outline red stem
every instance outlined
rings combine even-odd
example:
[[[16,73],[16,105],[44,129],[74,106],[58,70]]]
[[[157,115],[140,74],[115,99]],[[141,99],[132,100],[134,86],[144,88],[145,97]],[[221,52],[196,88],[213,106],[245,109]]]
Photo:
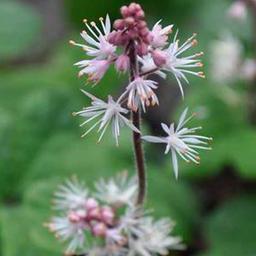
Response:
[[[141,136],[140,134],[134,131],[133,132],[133,140],[135,156],[136,166],[137,167],[138,185],[139,185],[138,190],[137,205],[142,205],[144,202],[146,191],[146,174],[145,169],[144,156],[142,147]],[[133,81],[138,74],[138,64],[136,51],[135,47],[134,42],[130,42],[129,50],[130,66],[130,81]],[[137,111],[132,111],[132,121],[134,126],[140,130],[140,124],[141,116],[139,108]]]

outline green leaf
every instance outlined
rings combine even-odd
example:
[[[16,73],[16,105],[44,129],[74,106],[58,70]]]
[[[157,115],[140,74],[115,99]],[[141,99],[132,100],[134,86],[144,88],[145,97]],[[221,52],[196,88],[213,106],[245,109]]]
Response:
[[[9,58],[12,58],[21,55],[25,51],[30,49],[28,48],[34,45],[37,41],[40,35],[41,27],[41,20],[39,14],[31,7],[25,4],[19,2],[13,1],[7,1],[5,0],[0,2],[0,39],[1,37],[0,46],[0,62]]]
[[[192,235],[195,228],[198,223],[199,219],[199,208],[197,200],[189,185],[179,180],[177,181],[170,173],[168,168],[168,172],[166,172],[166,169],[161,168],[154,168],[149,170],[148,179],[148,183],[149,194],[148,192],[149,207],[153,209],[155,214],[160,217],[169,217],[176,223],[175,230],[175,234],[182,237],[186,243],[193,239]]]
[[[2,251],[3,255],[10,256],[17,256],[21,254],[28,255],[28,256],[37,255],[41,256],[46,255],[59,255],[58,244],[54,244],[51,248],[55,248],[55,252],[53,249],[47,250],[42,246],[44,242],[45,237],[49,237],[47,243],[51,242],[50,238],[52,235],[43,227],[42,223],[45,222],[46,218],[49,213],[43,212],[42,209],[39,211],[35,211],[28,207],[24,207],[20,206],[20,207],[7,208],[3,208],[0,213],[1,234],[2,242]]]
[[[29,172],[26,178],[26,184],[30,184],[34,180],[43,179],[51,177],[69,177],[74,174],[77,174],[79,178],[85,179],[87,181],[91,181],[101,176],[110,176],[127,168],[133,170],[133,160],[129,138],[130,138],[130,130],[124,128],[120,141],[120,147],[116,147],[110,131],[106,133],[103,141],[99,144],[97,144],[98,134],[93,133],[93,132],[83,139],[79,135],[79,130],[77,133],[73,132],[60,132],[49,139],[45,145],[41,147],[40,153],[36,157],[31,165]]]
[[[209,251],[202,255],[209,256],[229,255],[236,256],[250,256],[255,254],[256,249],[255,238],[254,234],[256,233],[256,225],[255,221],[253,221],[255,217],[256,207],[255,201],[256,197],[255,195],[245,195],[234,199],[226,203],[215,211],[208,219],[206,223],[206,229],[207,239],[210,246]]]

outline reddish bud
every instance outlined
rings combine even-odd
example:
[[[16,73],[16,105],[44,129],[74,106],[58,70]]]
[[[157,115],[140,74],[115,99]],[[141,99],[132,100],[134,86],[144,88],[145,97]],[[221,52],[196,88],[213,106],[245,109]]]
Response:
[[[116,39],[118,32],[114,31],[109,34],[107,39],[109,43],[114,44],[115,44]]]
[[[86,201],[85,206],[87,211],[91,210],[98,207],[98,203],[94,198],[90,198]]]
[[[94,235],[100,237],[104,237],[106,234],[107,228],[105,224],[103,223],[97,223],[92,227],[92,231]]]
[[[138,11],[138,7],[136,3],[131,3],[129,6],[129,10],[132,15],[133,15]]]
[[[121,15],[125,18],[129,16],[130,15],[129,8],[127,6],[123,6],[122,8],[121,6],[120,12],[121,10]]]
[[[146,37],[149,33],[149,29],[146,27],[141,30],[140,31],[140,35],[144,37]]]
[[[130,63],[129,57],[125,54],[123,54],[119,56],[116,61],[115,64],[116,69],[121,72],[124,72],[128,70]]]
[[[103,221],[107,224],[112,225],[115,217],[114,211],[109,207],[103,207],[101,212],[102,220]]]
[[[139,43],[141,44],[138,44],[136,48],[137,50],[138,55],[142,56],[147,55],[148,51],[148,45],[144,43]]]
[[[120,19],[119,19],[115,21],[113,27],[117,30],[121,30],[125,28],[125,24],[124,20]]]
[[[145,21],[141,20],[139,22],[138,20],[137,26],[139,29],[143,29],[143,28],[147,27],[147,23]]]
[[[128,26],[130,26],[134,25],[135,21],[133,17],[127,17],[125,20],[125,24]]]
[[[97,220],[101,218],[101,212],[99,207],[97,207],[93,209],[88,212],[88,218],[91,219],[95,219]]]
[[[70,212],[68,216],[69,221],[75,223],[80,221],[80,219],[79,215],[75,212]]]
[[[153,38],[151,34],[149,33],[148,35],[143,37],[143,42],[147,44],[150,44],[152,42]]]
[[[139,10],[141,11],[137,11],[135,15],[136,18],[141,19],[145,18],[145,14],[143,10]]]
[[[156,66],[161,66],[165,65],[167,60],[167,56],[166,53],[160,50],[156,50],[152,52],[152,57]]]

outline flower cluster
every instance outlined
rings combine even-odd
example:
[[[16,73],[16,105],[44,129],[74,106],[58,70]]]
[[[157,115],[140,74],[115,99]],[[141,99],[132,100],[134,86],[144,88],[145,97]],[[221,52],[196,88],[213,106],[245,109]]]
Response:
[[[146,136],[141,137],[146,141],[154,143],[162,143],[166,144],[165,155],[171,151],[173,167],[176,178],[178,178],[178,164],[177,155],[187,162],[191,161],[197,164],[199,164],[200,159],[199,154],[196,149],[210,150],[211,148],[207,146],[207,141],[212,140],[212,138],[193,134],[198,130],[203,127],[185,128],[184,126],[194,115],[187,118],[188,109],[185,109],[180,118],[176,129],[173,122],[169,127],[163,123],[161,125],[164,131],[167,135],[166,137]]]
[[[108,100],[104,101],[82,90],[82,92],[92,100],[91,106],[85,108],[81,111],[73,113],[86,119],[81,125],[82,126],[92,121],[96,121],[82,136],[86,136],[90,131],[97,127],[99,134],[99,141],[101,140],[108,127],[112,126],[112,133],[117,145],[121,127],[126,126],[130,128],[134,133],[141,134],[140,129],[127,118],[128,114],[142,111],[146,112],[147,108],[151,106],[159,105],[160,102],[156,94],[158,87],[158,83],[148,78],[148,75],[155,73],[165,79],[168,73],[173,75],[176,80],[181,92],[184,97],[182,82],[188,83],[187,74],[204,77],[203,72],[193,70],[203,66],[200,59],[203,53],[201,52],[186,56],[184,52],[197,45],[196,34],[194,34],[183,43],[181,45],[178,38],[178,33],[176,32],[172,40],[168,43],[169,37],[173,30],[173,25],[162,26],[160,20],[150,30],[145,19],[145,14],[141,6],[133,2],[129,6],[123,6],[120,10],[122,17],[114,22],[113,29],[111,29],[111,23],[108,14],[105,20],[100,17],[100,26],[97,26],[95,22],[88,23],[85,19],[86,30],[81,33],[82,38],[85,40],[85,44],[78,44],[71,40],[71,44],[81,47],[90,58],[81,61],[75,64],[81,68],[79,75],[87,75],[90,82],[98,83],[102,78],[111,64],[114,64],[118,72],[126,72],[129,70],[132,75],[130,83],[126,87],[123,93],[115,100],[112,96],[108,96]],[[197,163],[199,159],[198,154],[193,148],[208,149],[208,147],[200,147],[194,144],[205,144],[199,138],[205,141],[209,138],[188,134],[198,129],[188,129],[183,127],[184,123],[175,132],[172,124],[169,130],[163,128],[169,136],[164,140],[161,138],[156,139],[151,136],[144,136],[144,139],[153,142],[162,142],[167,143],[168,150],[171,149],[174,168],[176,176],[178,170],[176,152],[186,161],[190,160]]]
[[[134,179],[128,179],[125,172],[115,178],[108,181],[102,180],[95,185],[96,192],[91,194],[84,185],[80,183],[75,179],[67,181],[65,185],[61,185],[59,189],[55,194],[54,207],[60,213],[58,217],[53,217],[50,222],[46,224],[52,232],[54,232],[59,239],[68,242],[67,254],[81,253],[95,256],[120,255],[138,255],[145,256],[159,254],[167,254],[169,249],[183,249],[180,238],[176,237],[170,236],[173,226],[170,220],[164,219],[156,221],[151,217],[143,212],[140,208],[134,206],[134,199],[136,194],[137,186]]]

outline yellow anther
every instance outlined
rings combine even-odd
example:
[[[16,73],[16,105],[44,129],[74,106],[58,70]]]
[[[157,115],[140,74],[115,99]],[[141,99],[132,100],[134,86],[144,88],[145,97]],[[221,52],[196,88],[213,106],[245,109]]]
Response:
[[[198,43],[199,42],[195,39],[193,39],[192,43],[191,41],[192,46],[196,46]]]
[[[69,43],[73,45],[77,44],[74,42],[76,41],[71,40],[69,40]]]

